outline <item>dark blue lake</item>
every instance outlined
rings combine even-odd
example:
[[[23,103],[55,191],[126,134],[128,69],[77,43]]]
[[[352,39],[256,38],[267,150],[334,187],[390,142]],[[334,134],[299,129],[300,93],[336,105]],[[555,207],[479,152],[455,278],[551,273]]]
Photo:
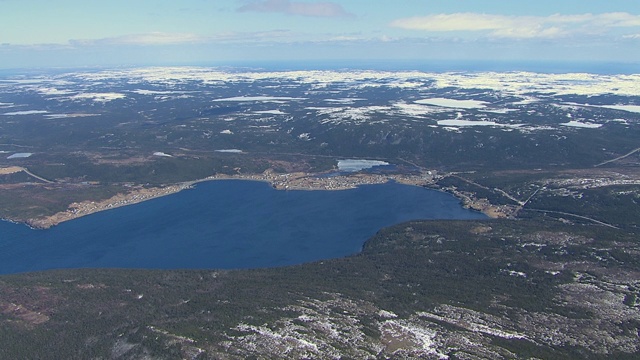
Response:
[[[356,189],[340,191],[279,191],[262,182],[228,180],[200,183],[193,189],[141,203],[98,213],[64,223],[47,230],[33,230],[23,225],[0,221],[0,274],[59,268],[138,268],[161,269],[194,268],[252,268],[282,266],[345,256],[359,252],[365,241],[383,227],[413,219],[485,219],[483,214],[462,208],[458,200],[446,193],[393,183],[361,186]]]

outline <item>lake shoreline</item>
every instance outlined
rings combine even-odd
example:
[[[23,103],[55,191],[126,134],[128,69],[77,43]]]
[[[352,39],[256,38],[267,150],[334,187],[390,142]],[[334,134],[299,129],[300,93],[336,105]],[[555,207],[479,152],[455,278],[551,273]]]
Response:
[[[435,171],[425,172],[419,175],[360,173],[344,174],[328,177],[321,177],[327,174],[319,174],[299,172],[295,173],[276,173],[268,170],[263,173],[257,174],[239,174],[235,175],[217,174],[201,179],[164,186],[150,188],[138,187],[127,193],[120,193],[110,198],[99,201],[83,201],[70,204],[67,210],[52,215],[19,221],[12,219],[1,219],[15,223],[21,223],[33,229],[44,230],[65,222],[96,213],[138,203],[178,193],[184,190],[191,189],[197,184],[203,182],[225,180],[257,181],[267,183],[275,189],[289,191],[336,191],[352,189],[364,185],[384,184],[390,182],[396,182],[401,184],[421,187],[451,193],[437,187],[436,182],[438,177]],[[479,211],[491,218],[504,217],[492,205],[453,193],[455,197],[462,201],[464,207]]]
[[[421,187],[404,185],[394,181],[378,185],[360,186],[348,191],[279,191],[265,181],[259,181],[225,177],[199,183],[190,191],[182,191],[171,197],[163,196],[151,201],[143,201],[135,206],[124,206],[116,211],[103,211],[39,231],[20,225],[0,223],[3,251],[0,272],[10,273],[61,268],[157,268],[168,269],[215,268],[223,269],[272,267],[298,264],[323,259],[337,258],[358,253],[366,240],[382,228],[402,222],[435,219],[488,219],[482,213],[463,208],[459,200],[447,193]]]

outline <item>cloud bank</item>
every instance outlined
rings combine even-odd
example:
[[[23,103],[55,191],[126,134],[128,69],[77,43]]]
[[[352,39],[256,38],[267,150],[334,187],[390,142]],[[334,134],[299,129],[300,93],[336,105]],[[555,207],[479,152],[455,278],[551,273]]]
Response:
[[[114,37],[100,39],[82,40],[72,40],[69,42],[73,45],[154,45],[167,45],[185,43],[193,43],[200,42],[204,39],[198,35],[185,33],[174,33],[152,32],[151,33],[139,34],[132,34]]]
[[[258,1],[253,1],[238,8],[238,12],[269,12],[282,13],[290,15],[294,15],[316,17],[350,17],[354,15],[349,13],[340,5],[333,2],[304,2],[284,0],[262,0]]]
[[[286,30],[271,30],[273,31],[253,32],[226,32],[208,36],[186,33],[171,33],[155,32],[140,34],[133,34],[97,39],[74,39],[69,41],[69,45],[78,47],[97,46],[156,46],[169,45],[192,44],[240,43],[274,42],[283,41],[292,41],[292,35],[290,31]]]
[[[435,32],[484,32],[494,37],[505,38],[519,38],[523,39],[540,38],[551,38],[567,36],[575,34],[603,34],[614,28],[640,28],[640,16],[622,12],[615,13],[564,15],[557,14],[545,17],[535,16],[512,16],[472,13],[462,13],[442,14],[405,18],[394,20],[390,25],[397,28]]]

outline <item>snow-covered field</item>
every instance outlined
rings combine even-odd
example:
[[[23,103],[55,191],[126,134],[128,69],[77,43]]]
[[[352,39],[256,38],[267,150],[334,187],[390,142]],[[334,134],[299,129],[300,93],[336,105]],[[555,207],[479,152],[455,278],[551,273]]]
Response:
[[[371,168],[376,166],[380,166],[389,165],[389,163],[384,161],[372,160],[348,159],[343,160],[338,160],[338,168],[340,171],[351,172],[356,172],[362,170]]]
[[[77,72],[56,75],[2,80],[3,87],[14,93],[24,92],[40,94],[47,103],[89,101],[87,106],[107,104],[115,100],[140,101],[132,94],[153,97],[151,101],[163,102],[196,98],[221,107],[231,102],[243,110],[218,120],[229,121],[245,119],[256,121],[294,120],[300,117],[300,110],[308,111],[305,115],[323,125],[365,125],[403,123],[422,123],[456,131],[480,131],[481,127],[501,127],[505,130],[527,131],[543,128],[568,129],[597,129],[612,121],[622,124],[635,122],[640,111],[640,74],[603,75],[582,73],[484,72],[443,72],[348,70],[306,71],[239,71],[202,67],[151,67],[143,68]],[[54,119],[63,119],[72,115],[58,114],[46,106],[32,110],[21,110],[30,105],[4,101],[0,108],[13,109],[0,114],[6,116],[39,115]],[[546,104],[559,108],[569,120],[539,123],[535,116]],[[602,109],[622,111],[613,117],[583,115],[572,117],[576,112],[598,112]],[[590,98],[595,96],[611,98],[603,100],[590,104]],[[237,129],[216,130],[222,134],[238,133]],[[577,97],[569,102],[562,97],[568,95]],[[378,92],[385,95],[378,98]]]
[[[486,107],[486,102],[474,100],[461,100],[442,98],[430,98],[426,99],[416,100],[415,103],[434,106],[443,107],[465,109],[471,109],[482,108]]]

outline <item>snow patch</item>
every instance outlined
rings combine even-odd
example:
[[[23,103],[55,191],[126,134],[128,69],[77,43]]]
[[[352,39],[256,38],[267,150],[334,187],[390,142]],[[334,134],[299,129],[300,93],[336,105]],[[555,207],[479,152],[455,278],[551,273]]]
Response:
[[[483,101],[473,100],[461,100],[442,98],[429,98],[427,99],[416,100],[415,103],[425,105],[452,108],[472,109],[479,108],[485,108],[487,103]]]
[[[378,316],[388,319],[397,318],[398,316],[398,315],[390,311],[382,310],[379,311],[378,312]]]
[[[65,95],[69,95],[75,92],[68,90],[61,90],[56,88],[46,87],[39,87],[41,88],[37,88],[37,92],[41,94],[50,96]]]
[[[288,113],[283,112],[280,110],[267,110],[265,111],[256,111],[253,113],[259,114],[276,115],[285,115]]]
[[[57,119],[70,118],[83,117],[100,116],[100,114],[48,114],[43,116],[50,119]]]
[[[602,127],[603,125],[602,124],[588,123],[573,120],[566,123],[562,123],[559,125],[571,127],[585,128],[589,128],[593,129]]]
[[[394,109],[404,114],[411,116],[420,116],[428,114],[446,111],[450,111],[447,109],[441,109],[437,107],[427,106],[418,104],[414,104],[403,102],[398,102],[393,104]]]
[[[302,133],[298,135],[298,138],[302,140],[308,141],[311,140],[310,135],[310,133]]]
[[[389,165],[389,163],[384,161],[372,160],[344,159],[346,160],[338,160],[338,168],[340,171],[351,172],[355,172],[371,168],[375,166],[380,166]]]
[[[226,101],[233,102],[247,102],[251,101],[264,102],[274,102],[279,103],[289,101],[302,100],[306,100],[306,98],[286,97],[257,96],[239,96],[235,97],[216,99],[212,100],[215,102],[222,102]]]
[[[427,356],[430,358],[448,359],[448,356],[437,351],[437,345],[435,341],[437,333],[433,330],[416,325],[407,321],[397,320],[387,320],[379,325],[379,329],[383,337],[392,338],[399,342],[410,343],[417,348],[414,348],[409,351],[421,358]]]
[[[117,93],[81,93],[70,97],[74,100],[79,99],[88,99],[92,100],[96,102],[107,102],[112,101],[117,99],[121,99],[127,97],[123,94]]]
[[[638,105],[604,105],[606,106],[601,106],[599,107],[617,110],[620,110],[629,112],[640,113],[640,106]]]
[[[154,156],[165,157],[173,157],[172,155],[164,153],[165,152],[154,152],[153,154]]]
[[[513,128],[517,128],[523,125],[521,124],[505,124],[497,123],[493,121],[477,121],[457,119],[452,119],[450,120],[441,120],[437,121],[437,125],[448,127],[456,127],[479,126],[492,126]]]
[[[34,154],[32,153],[16,153],[7,157],[7,159],[11,159],[26,158],[30,157]]]
[[[338,99],[326,99],[323,101],[327,102],[347,105],[355,103],[357,101],[363,101],[367,99],[359,98],[340,98]]]
[[[183,94],[186,92],[182,91],[161,91],[151,90],[135,89],[137,90],[133,90],[130,92],[135,93],[141,95],[160,95],[179,94]]]
[[[27,110],[25,111],[18,111],[5,113],[2,115],[11,116],[28,115],[39,114],[43,114],[48,113],[48,111],[40,110]]]

